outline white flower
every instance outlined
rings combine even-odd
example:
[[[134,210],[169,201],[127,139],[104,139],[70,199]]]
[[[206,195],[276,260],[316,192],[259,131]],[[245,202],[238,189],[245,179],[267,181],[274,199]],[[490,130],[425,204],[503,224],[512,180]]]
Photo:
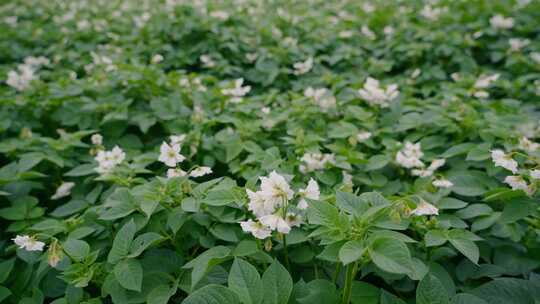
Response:
[[[472,95],[477,98],[484,99],[489,97],[489,93],[485,91],[477,91]]]
[[[423,152],[421,151],[421,147],[420,143],[413,144],[413,143],[407,141],[404,146],[402,150],[398,151],[396,155],[396,162],[403,167],[410,169],[411,168],[420,168],[424,167],[423,162],[419,159],[423,156]]]
[[[43,251],[43,249],[45,245],[45,243],[35,240],[35,238],[24,235],[22,236],[18,235],[13,239],[12,239],[17,246],[19,246],[19,248],[24,249],[28,251]]]
[[[187,175],[188,174],[184,171],[178,168],[169,168],[167,171],[167,178],[182,177]]]
[[[334,154],[312,153],[305,153],[300,160],[304,163],[299,166],[299,170],[303,173],[305,173],[324,169],[327,163],[334,163],[335,159]]]
[[[519,145],[520,149],[521,149],[528,152],[533,152],[539,149],[540,148],[540,144],[531,141],[527,138],[525,137],[521,137],[519,141]]]
[[[119,146],[115,146],[111,151],[104,151],[102,150],[97,153],[95,159],[98,163],[98,167],[95,169],[98,173],[103,174],[108,173],[111,171],[125,159],[125,154]]]
[[[364,85],[363,89],[358,90],[359,95],[366,101],[371,105],[377,105],[381,107],[388,107],[390,102],[397,98],[399,94],[398,88],[396,84],[392,84],[386,87],[386,89],[381,88],[378,80],[368,77]]]
[[[361,33],[365,36],[370,40],[374,40],[376,39],[376,35],[375,34],[367,25],[363,25],[361,28]]]
[[[29,56],[24,59],[24,65],[25,65],[33,69],[36,69],[43,65],[47,65],[50,64],[50,60],[48,58],[41,56],[37,57]]]
[[[534,61],[538,64],[540,64],[540,52],[534,52],[530,54],[531,59]]]
[[[256,192],[246,189],[246,192],[250,201],[249,200],[248,206],[248,210],[252,211],[257,217],[260,217],[271,214],[275,211],[275,206],[271,202],[267,202],[263,196],[261,191]]]
[[[423,200],[417,205],[416,209],[412,210],[410,214],[418,216],[429,215],[438,215],[438,208],[437,208],[433,205]]]
[[[200,177],[205,175],[210,174],[213,172],[211,168],[210,167],[202,166],[203,167],[198,167],[192,170],[189,174],[190,177]]]
[[[297,206],[298,209],[303,210],[304,210],[308,208],[308,204],[306,200],[307,197],[307,199],[318,200],[320,197],[320,191],[318,183],[312,178],[311,178],[308,183],[307,187],[304,189],[300,189],[299,192],[301,198]]]
[[[91,140],[92,144],[100,146],[103,142],[103,136],[97,133],[91,136]]]
[[[530,188],[529,187],[527,183],[521,176],[514,175],[512,176],[507,176],[504,181],[506,183],[513,189],[511,190],[522,190],[528,194],[532,194],[532,189]]]
[[[165,142],[163,142],[160,148],[160,155],[158,159],[160,161],[166,164],[167,166],[171,167],[175,167],[177,163],[183,162],[182,161],[186,158],[180,154],[181,146],[178,144],[173,144],[170,146]]]
[[[510,155],[506,155],[503,150],[495,150],[491,151],[491,157],[496,166],[502,167],[510,171],[515,174],[518,170],[518,164]]]
[[[229,14],[227,12],[223,11],[214,11],[210,13],[210,17],[218,19],[222,21],[225,21],[229,18]]]
[[[181,134],[177,135],[171,135],[169,138],[172,145],[178,144],[182,144],[186,137],[186,134]]]
[[[213,60],[209,55],[201,55],[199,59],[203,63],[204,67],[211,68],[215,67],[216,65],[216,64]]]
[[[506,18],[503,16],[499,14],[495,15],[496,16],[491,17],[489,21],[491,26],[495,29],[510,29],[514,26],[514,22],[513,18],[510,17]]]
[[[262,216],[264,217],[259,218],[260,223],[264,225],[269,227],[272,230],[276,230],[281,233],[286,234],[290,232],[291,228],[287,222],[283,219],[281,215],[276,213],[277,214],[273,214]]]
[[[271,231],[270,229],[259,222],[254,222],[254,221],[250,219],[247,221],[240,222],[241,227],[244,232],[246,232],[250,233],[255,237],[259,239],[263,239],[267,238],[271,236]]]
[[[261,110],[262,113],[268,115],[271,111],[272,110],[268,107],[262,107]]]
[[[346,171],[342,171],[342,182],[344,185],[352,187],[353,185],[353,176],[347,172]]]
[[[434,172],[432,170],[426,169],[414,169],[410,171],[413,176],[426,177],[432,176]]]
[[[71,193],[72,188],[76,185],[75,184],[74,182],[63,182],[57,189],[55,193],[51,198],[52,200],[56,200],[70,195]]]
[[[480,89],[484,89],[489,87],[490,86],[492,82],[496,81],[499,77],[501,75],[497,74],[492,74],[494,75],[480,75],[480,76],[476,81],[474,85],[474,88]]]
[[[249,93],[251,89],[251,86],[242,86],[244,81],[243,77],[235,80],[233,88],[222,89],[221,91],[223,95],[230,96],[232,96],[231,97],[230,101],[234,103],[238,103],[242,101],[242,97]]]
[[[18,17],[16,16],[7,16],[4,18],[4,22],[12,27],[16,26],[18,21]]]
[[[444,166],[445,162],[445,159],[434,159],[428,168],[428,170],[435,171],[441,167]]]
[[[453,186],[453,183],[447,179],[441,178],[433,181],[432,183],[435,187],[442,188],[449,188]]]
[[[389,25],[388,25],[383,28],[383,33],[385,34],[386,38],[388,38],[392,36],[395,32],[395,31],[394,27],[393,27]]]
[[[308,73],[312,68],[313,66],[313,58],[311,57],[309,57],[306,61],[302,62],[298,62],[293,64],[293,68],[295,69],[294,74],[296,75],[300,75]]]
[[[354,32],[349,30],[347,31],[342,31],[338,33],[338,37],[341,38],[345,39],[350,38],[353,36]]]
[[[434,21],[438,20],[441,14],[447,11],[447,7],[438,8],[434,8],[430,5],[425,5],[421,11],[420,12],[421,15],[425,18],[429,20]]]
[[[530,40],[528,39],[513,38],[509,39],[510,50],[515,52],[519,51],[530,44]]]
[[[286,218],[286,223],[291,227],[299,227],[303,222],[302,216],[298,214],[291,213],[287,213]]]
[[[367,131],[361,131],[363,132],[359,132],[356,137],[359,142],[362,142],[367,140],[372,137],[372,133]]]
[[[161,54],[157,54],[152,57],[151,62],[153,64],[157,64],[163,61],[164,59],[164,58]]]
[[[422,71],[418,68],[416,68],[411,74],[411,78],[414,79],[416,79],[419,75],[420,77],[420,75]]]
[[[268,177],[260,177],[261,183],[261,194],[265,201],[273,205],[274,206],[278,207],[284,204],[285,200],[289,200],[293,198],[294,193],[291,189],[288,183],[283,176],[279,175],[276,171],[272,171]]]
[[[307,87],[304,91],[304,96],[310,98],[324,110],[326,110],[332,107],[335,107],[336,103],[336,99],[335,98],[328,89],[324,88],[321,88],[315,89],[311,87]]]
[[[8,79],[5,83],[19,91],[23,91],[27,89],[30,85],[31,81],[32,81],[38,78],[34,73],[34,69],[28,65],[18,65],[18,71],[13,70],[8,72]]]
[[[534,170],[530,170],[530,175],[532,179],[540,179],[540,170],[538,169],[532,169]]]

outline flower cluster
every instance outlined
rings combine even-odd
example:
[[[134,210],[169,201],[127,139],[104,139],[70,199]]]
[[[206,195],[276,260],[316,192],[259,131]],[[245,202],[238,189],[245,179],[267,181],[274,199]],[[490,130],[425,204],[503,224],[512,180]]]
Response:
[[[528,170],[522,170],[520,174],[518,162],[512,158],[513,153],[505,153],[503,150],[497,149],[491,151],[491,157],[496,167],[501,167],[513,173],[514,175],[505,176],[504,182],[510,186],[514,190],[523,190],[527,195],[532,196],[536,191],[538,184],[540,181],[540,170],[536,168]],[[538,144],[530,141],[524,136],[520,141],[520,148],[528,152],[532,152],[539,148]],[[527,178],[531,183],[527,183]]]
[[[475,88],[474,96],[478,98],[485,98],[489,97],[489,93],[484,89],[486,89],[494,82],[498,79],[500,75],[498,74],[494,74],[492,75],[480,75],[480,76],[475,82],[473,87]]]
[[[211,168],[202,166],[192,169],[189,173],[176,166],[187,158],[181,154],[181,145],[187,136],[184,134],[179,135],[172,135],[169,137],[170,141],[170,144],[164,141],[160,147],[160,154],[158,158],[159,161],[162,162],[170,168],[167,171],[167,178],[181,177],[189,175],[191,177],[200,177],[212,173]]]
[[[298,62],[293,64],[294,72],[295,75],[302,75],[308,73],[313,67],[313,58],[311,57],[309,57],[306,61],[302,62]]]
[[[96,155],[95,159],[98,163],[98,167],[94,170],[101,174],[105,174],[111,172],[115,167],[123,162],[126,156],[124,151],[120,147],[116,146],[110,151],[100,150]]]
[[[499,14],[495,15],[496,16],[491,17],[489,21],[491,26],[495,29],[499,30],[510,29],[514,26],[514,22],[513,18],[509,17],[505,18],[505,17]]]
[[[302,217],[300,212],[308,208],[307,199],[317,200],[320,196],[319,187],[316,181],[311,179],[305,189],[299,189],[298,193],[299,199],[297,206],[292,205],[295,194],[286,179],[281,175],[274,171],[267,176],[260,177],[261,184],[260,190],[256,192],[246,189],[247,194],[249,199],[248,208],[256,218],[256,220],[249,219],[245,221],[240,222],[243,231],[250,233],[256,238],[263,239],[270,237],[273,230],[283,234],[288,234],[292,227],[299,226],[302,222]]]
[[[230,96],[230,102],[235,103],[239,103],[242,101],[242,97],[249,93],[251,89],[251,86],[242,86],[244,81],[244,79],[243,78],[239,78],[234,81],[234,87],[230,88],[222,89],[221,91],[223,95]]]
[[[407,141],[404,146],[396,155],[396,162],[401,166],[408,169],[412,169],[410,173],[414,176],[423,177],[430,177],[434,175],[435,171],[445,165],[445,159],[434,159],[429,166],[425,166],[421,159],[424,155],[421,149],[420,143],[412,143]],[[453,186],[452,182],[440,176],[432,181],[433,185],[439,188],[448,188]]]
[[[47,65],[51,62],[47,58],[43,57],[34,57],[30,56],[25,58],[24,63],[17,66],[17,70],[12,70],[8,72],[8,78],[5,83],[19,91],[23,91],[27,89],[30,85],[33,80],[38,79],[38,76],[34,73],[43,65]]]
[[[395,84],[391,84],[384,88],[381,87],[379,81],[373,78],[368,77],[362,89],[358,90],[359,96],[373,106],[388,107],[390,102],[396,99],[399,95],[398,86]]]
[[[319,105],[323,111],[325,111],[336,106],[336,99],[327,88],[321,88],[315,89],[311,87],[307,87],[304,91],[304,96],[308,98],[311,98],[315,104]]]
[[[327,164],[331,164],[335,163],[335,158],[334,154],[322,153],[305,153],[300,160],[303,162],[299,167],[300,172],[305,173],[324,169]]]

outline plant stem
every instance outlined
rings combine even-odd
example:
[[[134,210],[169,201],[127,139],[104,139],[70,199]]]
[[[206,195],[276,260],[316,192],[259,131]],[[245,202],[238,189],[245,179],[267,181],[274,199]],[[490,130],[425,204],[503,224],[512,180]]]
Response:
[[[355,264],[350,264],[347,266],[345,284],[342,299],[342,304],[349,304],[350,302],[351,295],[352,291],[352,283],[355,275],[358,262],[353,263]]]
[[[289,272],[291,271],[290,266],[288,255],[288,251],[287,247],[286,236],[285,234],[282,234],[283,240],[284,251],[284,255],[286,267]]]
[[[341,263],[338,262],[336,265],[336,267],[333,278],[333,283],[336,284],[337,284],[337,282],[341,269]]]

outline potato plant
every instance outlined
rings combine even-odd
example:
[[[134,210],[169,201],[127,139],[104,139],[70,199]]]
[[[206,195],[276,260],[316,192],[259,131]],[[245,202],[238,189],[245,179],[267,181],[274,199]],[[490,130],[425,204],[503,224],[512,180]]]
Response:
[[[0,303],[105,304],[109,303],[260,304],[540,304],[540,2],[536,0],[414,1],[234,0],[103,0],[87,1],[13,0],[0,3]]]

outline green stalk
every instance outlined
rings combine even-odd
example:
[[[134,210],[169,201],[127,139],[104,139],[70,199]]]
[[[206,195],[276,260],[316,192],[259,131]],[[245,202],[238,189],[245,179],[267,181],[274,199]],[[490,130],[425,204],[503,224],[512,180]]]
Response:
[[[337,279],[338,280],[341,269],[341,263],[338,262],[336,265],[336,267],[333,278],[333,282],[336,286],[337,283]]]
[[[358,262],[353,263],[355,264],[350,264],[347,266],[345,284],[342,299],[342,304],[349,304],[350,302],[352,291],[352,283],[355,275]]]
[[[283,240],[284,251],[285,265],[288,271],[290,272],[290,265],[288,256],[288,252],[286,239],[286,235],[284,234],[282,234]]]

